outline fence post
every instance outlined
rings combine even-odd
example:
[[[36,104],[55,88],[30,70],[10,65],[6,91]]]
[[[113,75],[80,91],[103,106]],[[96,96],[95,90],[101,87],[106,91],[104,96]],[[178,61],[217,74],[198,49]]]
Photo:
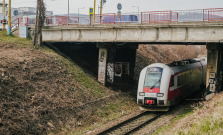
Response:
[[[78,25],[80,22],[80,17],[78,17]]]
[[[178,12],[177,14],[177,23],[178,21]]]
[[[143,23],[142,17],[143,18],[142,16],[143,12],[141,12],[141,23]]]
[[[18,38],[19,36],[19,28],[20,22],[18,17],[18,19]]]
[[[92,16],[90,14],[90,26],[91,24]]]
[[[170,11],[170,22],[172,22],[172,11]]]
[[[18,17],[18,27],[19,29],[20,22]]]
[[[203,11],[203,23],[205,21],[204,16],[204,8]]]
[[[208,12],[208,23],[209,21],[209,10]]]
[[[150,22],[150,13],[149,15],[149,24]]]
[[[29,24],[29,18],[27,16],[27,27]]]
[[[115,13],[114,15],[114,25],[115,23]]]
[[[69,15],[67,18],[67,25],[69,25]]]

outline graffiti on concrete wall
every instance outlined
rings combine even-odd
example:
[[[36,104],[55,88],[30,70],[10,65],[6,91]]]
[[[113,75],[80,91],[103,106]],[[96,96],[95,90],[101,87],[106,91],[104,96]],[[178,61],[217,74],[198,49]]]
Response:
[[[107,54],[107,50],[105,49],[99,49],[99,58],[98,73],[98,81],[105,85],[105,81],[106,71],[106,66]]]
[[[114,81],[114,63],[108,63],[107,66],[107,81],[111,83],[115,82]]]

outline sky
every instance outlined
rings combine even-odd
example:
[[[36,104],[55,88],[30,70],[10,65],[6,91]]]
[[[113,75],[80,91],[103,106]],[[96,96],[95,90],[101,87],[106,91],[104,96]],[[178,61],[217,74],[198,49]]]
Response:
[[[106,2],[103,8],[103,13],[117,13],[117,4],[120,3],[122,4],[122,8],[121,12],[123,13],[134,12],[138,12],[138,8],[136,7],[139,7],[140,12],[147,11],[152,11],[173,10],[182,10],[195,9],[216,8],[223,8],[223,0],[106,0]],[[70,13],[76,13],[78,12],[78,8],[80,8],[79,10],[80,14],[88,14],[89,12],[89,8],[94,6],[94,0],[69,0],[70,4]],[[55,15],[56,14],[66,14],[68,11],[68,0],[44,0],[45,3],[48,11],[53,11]],[[36,5],[36,0],[11,0],[12,2],[12,7],[35,7]],[[101,0],[96,0],[96,8],[99,4]],[[98,13],[98,8],[97,8],[96,9],[96,13]],[[1,3],[2,0],[0,0]],[[8,2],[8,0],[5,1]]]

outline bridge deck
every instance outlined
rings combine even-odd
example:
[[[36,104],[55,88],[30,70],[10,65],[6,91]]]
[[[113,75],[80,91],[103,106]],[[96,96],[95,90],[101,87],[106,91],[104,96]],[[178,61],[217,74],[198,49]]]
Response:
[[[46,42],[125,42],[146,43],[186,43],[201,44],[209,42],[223,42],[223,22],[194,22],[178,23],[180,22],[175,23],[171,23],[139,24],[126,24],[94,25],[75,25],[49,26],[45,26],[43,30],[43,41]]]

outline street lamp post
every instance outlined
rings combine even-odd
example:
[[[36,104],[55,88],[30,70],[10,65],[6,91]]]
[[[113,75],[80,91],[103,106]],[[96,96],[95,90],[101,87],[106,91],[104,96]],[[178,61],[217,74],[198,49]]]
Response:
[[[138,21],[138,23],[140,19],[139,18],[140,17],[139,10],[139,6],[131,6],[134,7],[138,8]]]
[[[68,1],[68,19],[69,17],[69,0]]]

